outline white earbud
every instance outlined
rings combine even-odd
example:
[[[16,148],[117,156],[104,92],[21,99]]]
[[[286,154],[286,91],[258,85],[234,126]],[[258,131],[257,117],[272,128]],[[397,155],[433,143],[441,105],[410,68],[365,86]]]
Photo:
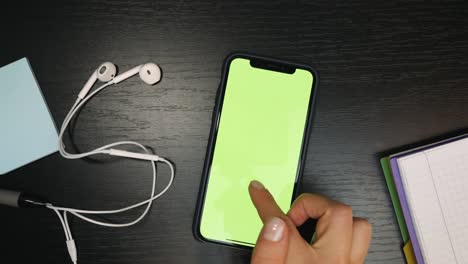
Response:
[[[157,65],[153,63],[145,63],[147,64],[140,65],[119,75],[115,77],[112,81],[115,84],[119,83],[137,74],[139,74],[140,78],[146,83],[150,85],[156,84],[156,83],[160,81],[161,77],[161,71],[158,65]]]
[[[115,65],[113,63],[109,62],[105,62],[99,66],[97,70],[95,70],[90,78],[82,89],[78,95],[78,97],[81,101],[84,98],[91,89],[95,83],[98,79],[102,82],[108,82],[114,78],[117,73],[117,69]]]
[[[102,64],[101,64],[96,71],[97,73],[97,78],[102,82],[108,82],[114,78],[117,74],[117,70],[116,65],[110,62],[106,62]]]
[[[161,80],[161,71],[158,65],[157,65],[153,63],[145,63],[141,68],[139,72],[139,75],[142,80],[146,83],[150,85],[153,85],[157,83]]]

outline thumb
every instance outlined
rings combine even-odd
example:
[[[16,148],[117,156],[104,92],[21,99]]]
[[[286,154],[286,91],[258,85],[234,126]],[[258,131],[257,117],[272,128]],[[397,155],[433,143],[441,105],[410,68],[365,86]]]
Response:
[[[281,219],[277,217],[272,217],[267,221],[262,230],[259,236],[254,250],[252,255],[251,264],[281,264],[285,263],[288,248],[289,238],[289,231],[285,222]]]

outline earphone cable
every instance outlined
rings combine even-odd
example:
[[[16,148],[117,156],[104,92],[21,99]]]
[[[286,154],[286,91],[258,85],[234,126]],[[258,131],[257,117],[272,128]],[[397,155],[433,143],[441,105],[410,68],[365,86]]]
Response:
[[[170,170],[170,177],[168,183],[160,192],[155,195],[157,175],[156,161],[150,160],[152,167],[152,185],[150,198],[138,203],[122,208],[111,210],[87,210],[55,206],[49,203],[45,206],[54,211],[57,215],[63,227],[66,239],[68,251],[73,263],[77,264],[77,257],[76,248],[68,222],[67,212],[85,221],[98,225],[109,227],[125,227],[133,225],[142,220],[147,214],[152,204],[152,202],[160,197],[169,189],[173,182],[175,174],[173,163],[161,157],[159,161],[168,165]],[[63,122],[60,130],[58,139],[59,151],[64,158],[71,159],[77,159],[98,154],[109,154],[109,149],[116,146],[123,145],[133,145],[138,147],[148,154],[153,154],[148,148],[138,142],[130,141],[122,141],[109,144],[84,153],[74,154],[70,153],[65,150],[65,145],[63,142],[63,135],[73,117],[80,108],[96,94],[114,83],[111,81],[99,87],[81,100],[77,99],[66,116]],[[127,211],[144,205],[146,206],[145,210],[134,220],[129,222],[116,224],[94,220],[84,215],[87,214],[115,214]]]

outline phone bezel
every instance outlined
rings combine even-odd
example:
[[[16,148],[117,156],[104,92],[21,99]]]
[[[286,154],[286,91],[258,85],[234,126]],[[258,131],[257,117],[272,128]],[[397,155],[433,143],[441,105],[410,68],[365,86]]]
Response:
[[[318,75],[316,71],[309,66],[302,64],[246,53],[241,53],[237,52],[227,56],[223,63],[222,78],[216,94],[215,105],[212,116],[212,121],[205,159],[196,208],[193,226],[193,234],[197,240],[237,248],[251,249],[255,245],[250,246],[205,238],[200,231],[201,216],[202,217],[208,180],[215,146],[224,97],[231,62],[235,59],[241,58],[260,61],[263,63],[267,63],[268,67],[278,67],[278,71],[282,72],[283,70],[287,73],[292,66],[295,69],[301,69],[309,71],[313,75],[312,90],[309,100],[309,103],[306,118],[306,125],[305,125],[296,175],[293,191],[291,198],[291,204],[297,196],[298,192],[298,185],[302,177],[310,134],[312,128],[311,126],[314,115],[313,109],[315,108],[318,83]],[[268,70],[275,70],[274,68]]]

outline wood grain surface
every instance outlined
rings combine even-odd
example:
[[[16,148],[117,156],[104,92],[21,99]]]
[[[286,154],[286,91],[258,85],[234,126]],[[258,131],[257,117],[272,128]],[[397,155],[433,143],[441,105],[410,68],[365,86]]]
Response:
[[[29,58],[56,124],[60,125],[82,86],[100,62],[111,61],[117,64],[121,72],[148,61],[157,62],[163,69],[163,81],[151,88],[135,77],[102,92],[88,104],[81,113],[71,136],[73,144],[81,151],[119,140],[135,140],[152,147],[159,154],[175,161],[177,173],[174,185],[166,195],[155,203],[149,216],[135,227],[118,229],[100,227],[72,218],[71,225],[79,249],[79,263],[248,263],[251,252],[197,242],[193,237],[191,228],[211,120],[211,115],[224,57],[232,51],[245,51],[306,63],[318,70],[320,77],[318,97],[305,171],[301,185],[302,192],[318,192],[352,205],[355,215],[368,218],[373,226],[373,240],[366,263],[403,263],[400,237],[386,185],[378,163],[379,154],[388,150],[466,127],[468,122],[468,9],[465,1],[413,1],[405,2],[383,1],[173,1],[78,1],[55,4],[40,0],[35,3],[5,2],[0,10],[0,66],[25,56]],[[90,160],[65,160],[57,153],[0,177],[0,187],[22,190],[45,196],[55,203],[82,208],[115,208],[146,198],[150,190],[151,172],[149,163],[100,157]],[[55,215],[47,210],[22,210],[1,207],[0,212],[0,263],[69,263],[63,232]],[[166,167],[160,166],[160,187],[167,181]],[[136,212],[110,218],[116,221],[134,218]]]

